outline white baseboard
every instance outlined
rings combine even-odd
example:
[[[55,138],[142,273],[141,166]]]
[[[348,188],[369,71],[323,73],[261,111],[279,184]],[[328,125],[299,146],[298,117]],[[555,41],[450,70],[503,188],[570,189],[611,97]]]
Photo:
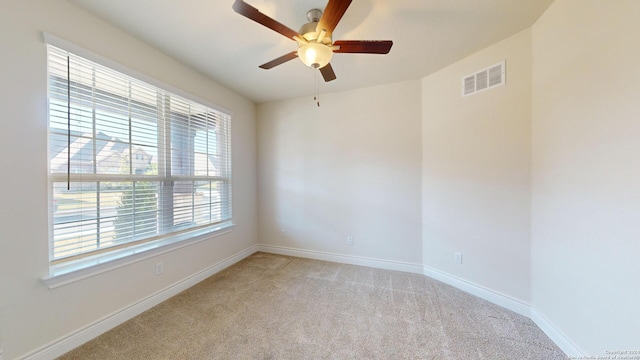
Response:
[[[89,325],[63,337],[30,353],[19,358],[19,359],[38,360],[45,360],[54,359],[134,317],[177,294],[191,287],[222,270],[249,256],[257,251],[257,247],[254,245],[227,258],[195,274],[149,296],[131,305],[105,317]],[[0,360],[3,359],[0,352]]]
[[[532,316],[530,317],[543,332],[567,355],[573,358],[587,358],[587,353],[581,349],[572,342],[542,315],[535,309],[531,309]]]
[[[341,263],[346,264],[364,266],[382,269],[399,271],[422,274],[422,265],[413,263],[395,261],[372,258],[319,251],[263,244],[257,244],[257,250],[263,252],[319,260]]]
[[[529,318],[531,317],[531,309],[530,305],[519,300],[510,297],[506,295],[456,277],[447,273],[435,269],[427,266],[423,266],[424,275],[452,286],[473,295],[510,310]]]
[[[566,355],[573,357],[583,357],[586,353],[582,351],[565,336],[543,316],[528,304],[512,298],[504,294],[485,288],[481,286],[461,279],[454,276],[426,266],[424,266],[424,273],[425,275],[455,287],[470,294],[474,295],[531,319]]]

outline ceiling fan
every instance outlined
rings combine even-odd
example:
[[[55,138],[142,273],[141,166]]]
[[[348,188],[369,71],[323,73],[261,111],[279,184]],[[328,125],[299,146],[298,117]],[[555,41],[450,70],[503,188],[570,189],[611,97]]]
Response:
[[[303,25],[298,32],[269,17],[242,0],[235,0],[233,7],[234,11],[264,26],[273,30],[298,43],[298,50],[291,52],[259,66],[263,69],[270,69],[298,57],[307,66],[318,69],[326,82],[334,80],[336,76],[331,66],[330,61],[334,53],[351,53],[388,54],[394,42],[388,40],[381,41],[363,40],[344,40],[332,41],[332,35],[333,31],[353,0],[329,0],[324,12],[318,9],[313,9],[307,12],[307,18],[309,22]]]

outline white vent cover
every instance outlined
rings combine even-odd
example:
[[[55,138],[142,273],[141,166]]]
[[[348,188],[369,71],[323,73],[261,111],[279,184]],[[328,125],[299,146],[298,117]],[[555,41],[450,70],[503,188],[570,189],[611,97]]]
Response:
[[[479,71],[473,74],[463,77],[462,82],[462,97],[467,96],[475,93],[481,91],[505,84],[506,73],[505,72],[505,60],[499,63]]]

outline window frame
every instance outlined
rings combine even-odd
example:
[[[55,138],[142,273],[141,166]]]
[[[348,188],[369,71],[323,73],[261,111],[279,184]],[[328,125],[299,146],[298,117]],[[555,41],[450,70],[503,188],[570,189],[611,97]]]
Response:
[[[137,72],[45,32],[44,37],[45,44],[51,45],[127,76],[146,83],[154,87],[200,105],[220,112],[228,116],[229,120],[225,122],[228,134],[227,157],[229,174],[223,182],[226,189],[220,195],[228,197],[225,203],[229,206],[222,212],[228,212],[227,220],[215,224],[211,224],[158,236],[151,241],[146,241],[110,250],[75,260],[59,261],[53,259],[53,253],[50,254],[49,265],[49,275],[43,278],[48,287],[53,288],[116,268],[202,241],[230,232],[234,226],[232,214],[232,195],[231,191],[233,180],[231,175],[232,171],[231,141],[232,135],[231,126],[233,114],[228,110]],[[49,246],[53,247],[53,206],[49,206]],[[47,176],[49,187],[60,177],[49,170]],[[49,205],[54,203],[53,191],[51,188],[48,192]],[[134,151],[128,155],[133,159]],[[161,174],[150,177],[160,178]],[[47,88],[47,99],[50,95]],[[164,177],[160,182],[167,181]]]

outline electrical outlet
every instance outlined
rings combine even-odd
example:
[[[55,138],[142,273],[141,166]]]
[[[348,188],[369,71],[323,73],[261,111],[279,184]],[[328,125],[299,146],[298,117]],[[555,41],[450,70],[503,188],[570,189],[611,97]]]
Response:
[[[156,276],[160,275],[164,272],[163,263],[161,262],[159,262],[155,264],[155,274]]]
[[[459,264],[462,264],[462,256],[463,256],[461,252],[454,252],[454,261]]]
[[[347,244],[351,246],[354,246],[354,237],[352,236],[348,236],[347,239]]]
[[[286,231],[285,229],[281,229],[280,232],[280,238],[284,239],[285,237],[286,239]]]

